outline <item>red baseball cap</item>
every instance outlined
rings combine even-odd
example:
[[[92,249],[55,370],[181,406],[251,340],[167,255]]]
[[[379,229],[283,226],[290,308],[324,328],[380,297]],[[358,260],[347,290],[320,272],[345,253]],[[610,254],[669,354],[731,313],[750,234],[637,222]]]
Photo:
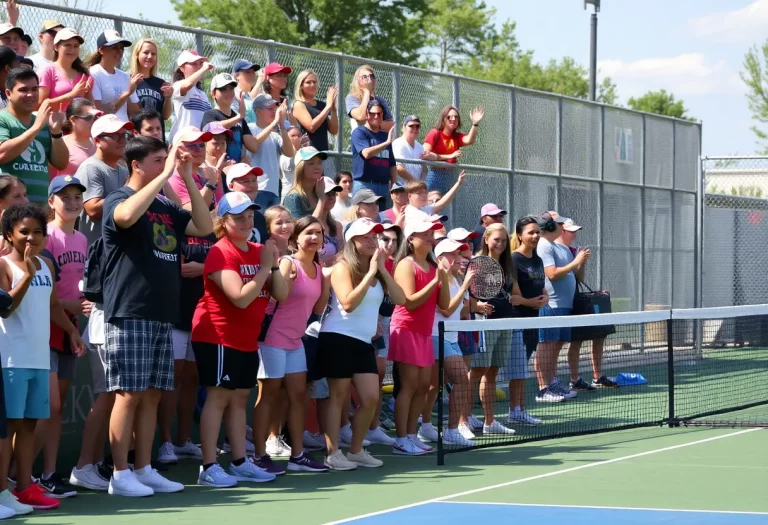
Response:
[[[264,69],[264,73],[266,77],[267,76],[279,73],[284,73],[289,74],[293,71],[290,67],[284,66],[276,62],[272,62],[267,65]]]

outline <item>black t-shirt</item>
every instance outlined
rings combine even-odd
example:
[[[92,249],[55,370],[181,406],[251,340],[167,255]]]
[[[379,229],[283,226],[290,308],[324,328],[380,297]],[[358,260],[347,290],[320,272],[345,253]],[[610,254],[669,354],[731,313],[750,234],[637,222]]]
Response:
[[[240,162],[243,152],[243,136],[252,134],[248,125],[243,125],[241,120],[241,122],[229,128],[233,134],[233,138],[227,140],[227,160],[233,160],[236,162]],[[217,109],[214,108],[204,112],[200,127],[202,129],[211,122],[219,122],[230,119],[236,114],[231,109],[228,115]]]
[[[521,253],[514,251],[512,255],[516,272],[518,285],[521,293],[524,298],[529,299],[539,297],[544,293],[545,283],[545,276],[543,262],[535,251],[530,259]],[[539,310],[525,306],[519,305],[514,307],[516,317],[537,317]]]
[[[181,282],[180,305],[180,313],[179,320],[175,325],[176,328],[183,331],[191,331],[192,327],[192,320],[197,305],[204,292],[204,279],[201,275],[200,277],[186,278],[182,277]],[[185,262],[194,262],[203,264],[211,247],[217,242],[216,235],[212,234],[206,237],[183,237],[182,246],[182,251]]]
[[[299,127],[302,133],[306,133],[307,134],[312,146],[316,148],[319,151],[325,151],[329,150],[328,130],[328,119],[324,120],[314,133],[304,128],[299,122]],[[303,104],[307,110],[312,119],[316,118],[326,107],[326,103],[322,101],[317,101],[315,106],[299,101],[295,104]]]
[[[510,302],[510,298],[513,290],[514,282],[505,281],[501,291],[494,298],[487,301],[486,302],[492,305],[494,309],[493,313],[486,318],[490,319],[498,319],[514,317],[515,315],[513,306]]]
[[[161,122],[163,122],[162,114],[165,98],[160,88],[165,82],[162,78],[156,77],[145,78],[136,88],[136,94],[139,99],[140,106],[144,109],[156,111],[160,116]],[[163,124],[163,140],[165,143],[165,128]]]
[[[482,248],[482,244],[483,236],[485,232],[485,228],[482,224],[478,224],[474,231],[478,236],[471,240],[472,247],[473,253],[478,253]]]
[[[254,227],[251,235],[248,240],[248,242],[258,243],[261,244],[265,243],[269,236],[267,232],[266,224],[264,215],[260,211],[256,210],[254,212]]]
[[[180,295],[182,239],[191,217],[190,213],[164,197],[156,197],[137,222],[127,229],[117,228],[112,214],[118,205],[136,193],[132,188],[125,186],[107,195],[104,203],[102,225],[106,263],[103,288],[105,300],[104,309],[106,322],[119,318],[135,318],[176,324],[179,320],[179,309],[178,300]]]

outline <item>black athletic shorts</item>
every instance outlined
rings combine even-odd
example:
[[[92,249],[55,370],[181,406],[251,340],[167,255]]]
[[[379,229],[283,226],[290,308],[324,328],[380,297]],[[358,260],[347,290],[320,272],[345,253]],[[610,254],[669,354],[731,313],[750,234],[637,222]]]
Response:
[[[257,375],[259,367],[259,357],[257,351],[245,352],[221,345],[193,341],[192,345],[195,356],[199,378],[199,385],[205,387],[219,387],[232,390],[237,389],[253,389],[257,383]]]
[[[371,342],[367,343],[355,338],[332,332],[320,332],[318,339],[317,363],[322,377],[333,378],[351,378],[356,374],[378,374],[376,352]]]

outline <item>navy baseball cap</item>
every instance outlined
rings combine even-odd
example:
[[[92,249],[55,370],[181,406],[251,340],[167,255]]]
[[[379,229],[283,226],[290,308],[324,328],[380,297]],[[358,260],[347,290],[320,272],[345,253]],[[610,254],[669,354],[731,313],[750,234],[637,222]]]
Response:
[[[421,123],[421,121],[419,117],[415,115],[410,115],[404,118],[404,124],[407,124],[414,121],[417,122]]]
[[[250,70],[256,71],[260,69],[259,65],[248,61],[243,59],[239,59],[234,62],[232,69],[232,74],[245,70],[252,69]]]
[[[86,192],[86,187],[77,178],[71,175],[60,175],[53,178],[49,184],[48,194],[49,198],[58,193],[67,187],[72,186],[78,187],[81,191]]]
[[[400,191],[405,191],[405,187],[400,181],[396,181],[392,186],[390,190],[390,193],[392,193]]]

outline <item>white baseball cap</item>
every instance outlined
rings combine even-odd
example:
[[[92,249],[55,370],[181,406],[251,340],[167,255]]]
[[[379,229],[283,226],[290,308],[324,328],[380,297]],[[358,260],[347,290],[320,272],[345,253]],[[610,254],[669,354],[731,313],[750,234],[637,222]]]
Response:
[[[72,39],[76,39],[82,44],[84,43],[84,39],[75,29],[69,28],[65,28],[60,30],[59,30],[54,38],[54,45],[58,44],[58,43]]]
[[[20,38],[24,36],[25,34],[22,28],[18,27],[8,22],[0,24],[0,36],[2,36],[13,31],[17,32]]]
[[[173,143],[177,144],[181,142],[191,143],[199,141],[207,142],[213,139],[213,134],[210,132],[205,132],[194,126],[185,126],[178,131],[174,137]]]
[[[461,242],[465,242],[470,239],[474,239],[479,236],[477,232],[471,232],[463,228],[454,228],[448,232],[447,237],[452,240]]]
[[[238,163],[224,168],[223,170],[226,177],[226,183],[228,187],[234,180],[250,174],[253,174],[260,177],[265,172],[259,167],[253,167],[245,163]]]
[[[437,245],[434,250],[435,255],[439,257],[440,256],[447,253],[452,253],[465,250],[469,248],[469,245],[465,243],[459,242],[448,237],[445,237],[439,241]]]
[[[207,58],[199,55],[196,51],[192,50],[183,50],[177,59],[177,68],[189,63],[195,62],[202,59],[207,61]]]
[[[434,222],[430,220],[419,220],[417,219],[406,222],[404,233],[405,238],[407,239],[414,234],[442,229],[443,226],[441,222]]]
[[[334,180],[329,177],[323,177],[324,187],[324,192],[325,194],[333,192],[342,192],[342,187],[336,184]]]
[[[381,233],[384,229],[382,224],[373,222],[370,218],[360,218],[351,222],[346,228],[344,234],[345,242],[350,242],[354,237],[366,235],[370,233]]]
[[[227,73],[219,73],[213,77],[210,88],[211,87],[212,90],[217,89],[221,89],[229,85],[237,86],[237,81],[233,78],[231,74]]]
[[[583,228],[581,227],[583,226],[577,225],[576,225],[572,219],[568,218],[567,218],[563,224],[564,229],[565,231],[574,232],[578,231]]]
[[[125,122],[121,120],[114,114],[105,114],[94,121],[91,131],[91,135],[94,139],[103,134],[114,133],[125,130],[126,131],[131,131],[134,129],[134,125],[130,122]]]
[[[256,210],[260,209],[258,205],[252,202],[250,198],[243,192],[230,192],[225,194],[218,204],[217,209],[217,214],[220,218],[227,214],[237,215],[251,208]]]

